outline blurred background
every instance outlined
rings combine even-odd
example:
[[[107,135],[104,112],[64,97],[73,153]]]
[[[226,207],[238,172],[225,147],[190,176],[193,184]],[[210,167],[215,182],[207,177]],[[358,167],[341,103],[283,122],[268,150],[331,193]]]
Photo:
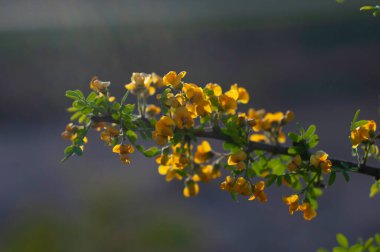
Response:
[[[236,82],[248,88],[252,98],[249,106],[274,111],[292,109],[296,114],[296,120],[304,125],[317,124],[321,142],[319,147],[337,158],[350,159],[349,124],[357,108],[362,109],[361,119],[378,119],[380,72],[378,66],[380,51],[379,19],[357,9],[366,2],[357,0],[338,5],[334,0],[240,1],[213,0],[207,1],[144,0],[116,1],[0,0],[0,157],[2,161],[0,180],[0,251],[11,252],[163,251],[310,251],[335,245],[335,234],[342,231],[352,240],[360,236],[367,237],[380,231],[380,200],[367,198],[372,178],[354,174],[349,185],[340,177],[334,187],[327,189],[321,200],[317,218],[308,223],[300,215],[290,216],[280,197],[290,191],[274,187],[269,190],[269,202],[263,205],[257,202],[233,202],[228,194],[217,188],[222,178],[211,184],[202,184],[200,196],[189,199],[182,198],[182,182],[167,183],[158,173],[155,162],[134,154],[131,166],[122,165],[114,154],[100,142],[97,134],[91,133],[84,157],[75,157],[62,164],[63,148],[70,143],[60,140],[60,133],[68,122],[69,116],[65,109],[71,102],[63,96],[66,89],[79,89],[89,92],[89,81],[94,74],[113,83],[111,89],[119,99],[132,72],[154,72],[164,74],[171,70],[188,70],[186,80],[200,84],[216,82],[226,88]]]

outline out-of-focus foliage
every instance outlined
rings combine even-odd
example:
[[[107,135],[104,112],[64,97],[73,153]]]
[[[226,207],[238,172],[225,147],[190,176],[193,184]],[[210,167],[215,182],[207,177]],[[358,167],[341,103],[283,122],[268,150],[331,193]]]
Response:
[[[348,240],[343,234],[339,233],[336,236],[336,238],[338,245],[331,250],[332,252],[379,252],[380,250],[380,234],[376,234],[372,237],[371,237],[366,240],[359,238],[356,243],[352,244],[350,244]],[[329,252],[330,250],[324,249],[320,249],[316,252]]]

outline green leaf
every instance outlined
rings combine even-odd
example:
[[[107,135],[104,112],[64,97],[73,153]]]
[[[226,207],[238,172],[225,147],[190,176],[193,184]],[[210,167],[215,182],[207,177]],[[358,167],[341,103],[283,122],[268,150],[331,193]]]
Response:
[[[76,91],[70,90],[66,91],[66,95],[65,93],[66,97],[67,97],[71,99],[77,100],[79,99],[83,99],[84,97],[83,93],[79,90],[74,90]]]
[[[376,242],[377,242],[378,245],[380,245],[380,234],[378,233],[376,233],[374,237]]]
[[[125,133],[131,143],[135,143],[138,138],[137,134],[133,131],[131,130],[127,130]]]
[[[302,138],[300,136],[293,132],[289,132],[291,133],[288,133],[288,136],[293,142],[298,143]]]
[[[360,109],[358,109],[355,114],[351,124],[351,130],[352,132],[355,128],[354,127],[354,125],[356,122],[360,112]]]
[[[314,134],[316,130],[316,126],[314,125],[310,125],[306,131],[303,136],[304,139],[308,139]]]
[[[130,91],[128,90],[124,95],[122,98],[121,103],[122,106],[125,104],[126,100],[129,95]]]
[[[280,187],[282,184],[282,176],[278,176],[277,179],[277,183],[276,181],[277,185],[278,186]]]
[[[82,156],[83,152],[83,150],[78,146],[74,146],[73,151],[76,155],[81,156]]]
[[[303,151],[304,153],[304,148],[300,146],[292,146],[294,147],[290,147],[288,150],[288,153],[292,155],[301,154]]]
[[[329,187],[330,186],[334,184],[336,177],[336,172],[331,172],[328,182]]]
[[[345,171],[342,172],[344,178],[346,182],[349,182],[350,180],[350,178],[349,174]]]
[[[91,92],[87,97],[87,102],[91,102],[95,100],[97,96],[98,95],[94,92]]]
[[[313,135],[309,140],[308,145],[309,148],[311,149],[317,146],[319,142],[319,137],[317,135]]]
[[[284,177],[287,183],[291,184],[292,183],[291,178],[292,177],[288,174],[285,174]]]
[[[373,6],[362,6],[360,9],[360,11],[366,11],[373,10],[376,8]]]
[[[144,155],[147,157],[153,157],[158,155],[159,153],[160,155],[161,150],[156,147],[151,147],[149,148],[144,151]]]
[[[358,243],[359,244],[356,244],[352,246],[348,249],[348,252],[360,252],[364,251],[363,247],[362,245]]]
[[[335,252],[346,252],[348,251],[344,248],[340,247],[334,247],[332,251]]]
[[[336,236],[336,241],[337,239],[338,244],[344,248],[348,248],[349,247],[349,243],[347,239],[342,233],[338,233]]]
[[[358,121],[353,124],[353,128],[356,129],[356,128],[366,124],[368,123],[368,120],[361,120],[359,121]]]
[[[371,198],[375,196],[376,194],[380,193],[380,180],[377,181],[371,185],[370,192],[369,198],[370,196]]]
[[[64,153],[65,155],[66,153],[66,155],[71,153],[72,155],[74,147],[74,146],[69,146],[65,148]]]
[[[276,181],[277,177],[276,175],[269,175],[265,177],[267,179],[265,183],[266,187],[269,187],[270,186]]]
[[[233,191],[229,193],[231,194],[230,195],[232,199],[236,202],[238,202],[237,195],[238,194],[234,191]]]
[[[371,237],[365,242],[364,247],[367,249],[373,244],[374,240],[374,239],[375,238]]]

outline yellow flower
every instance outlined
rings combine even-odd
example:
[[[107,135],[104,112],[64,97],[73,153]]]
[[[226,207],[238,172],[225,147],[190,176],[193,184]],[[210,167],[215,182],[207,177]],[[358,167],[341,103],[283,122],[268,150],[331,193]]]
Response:
[[[213,91],[213,95],[217,97],[221,95],[222,93],[222,88],[220,87],[221,86],[215,83],[208,83],[205,87],[205,88]]]
[[[281,112],[278,112],[274,113],[267,113],[262,120],[260,124],[261,128],[264,130],[268,131],[272,128],[274,124],[278,124],[279,125],[284,117],[283,113]]]
[[[170,85],[175,89],[180,89],[181,87],[181,81],[186,75],[186,71],[183,71],[178,74],[174,71],[170,71],[170,72],[166,74],[163,78],[163,83],[168,86]]]
[[[233,192],[234,178],[230,176],[227,176],[224,181],[220,184],[220,189],[225,190],[229,192]]]
[[[267,196],[265,192],[264,193],[265,185],[264,181],[261,181],[256,184],[255,185],[253,191],[253,195],[248,199],[251,200],[255,200],[256,198],[262,203],[268,202],[267,201]]]
[[[244,178],[243,177],[239,177],[236,181],[233,187],[234,190],[238,193],[244,196],[247,196],[251,194],[252,192],[252,186],[250,182]]]
[[[107,126],[104,126],[105,131],[100,132],[100,136],[101,140],[107,143],[109,143],[113,140],[111,139],[119,136],[119,130],[113,126],[105,125]]]
[[[350,138],[352,145],[353,148],[355,148],[361,143],[368,140],[372,137],[373,137],[376,130],[376,122],[372,120],[368,120],[368,121],[366,124],[359,127],[358,127],[352,131],[351,132]]]
[[[265,113],[265,110],[261,109],[260,110],[256,110],[252,108],[251,107],[248,111],[247,116],[248,119],[258,120],[262,119]]]
[[[243,151],[241,150],[235,153],[230,155],[228,159],[228,165],[235,165],[242,161],[246,160],[247,156],[247,154]]]
[[[113,152],[119,154],[129,154],[134,152],[134,149],[132,145],[124,145],[118,144],[113,147]]]
[[[178,168],[172,167],[174,166],[166,165],[161,165],[158,167],[158,171],[160,175],[165,175],[166,177],[166,181],[169,182],[173,180],[175,178],[179,180],[183,179],[182,178],[177,172]]]
[[[152,81],[152,77],[150,74],[142,73],[136,73],[136,72],[132,74],[131,79],[131,83],[125,85],[125,88],[130,91],[134,94],[144,96],[142,97],[146,97],[149,95],[154,95],[155,91],[155,87],[151,86]]]
[[[199,146],[198,144],[197,149],[194,156],[194,162],[198,164],[204,163],[208,161],[212,156],[212,150],[210,145],[208,141],[203,141]]]
[[[155,73],[154,72],[151,74],[152,80],[153,85],[157,88],[160,88],[166,85],[163,82],[163,78]]]
[[[292,160],[288,165],[288,169],[291,173],[292,172],[298,169],[300,166],[302,162],[301,156],[299,155],[295,155],[297,156],[294,156]]]
[[[121,162],[126,163],[124,164],[129,164],[131,160],[130,159],[128,155],[134,152],[134,149],[132,145],[124,145],[118,144],[113,147],[113,152],[119,154]]]
[[[90,88],[95,91],[97,92],[101,92],[106,90],[110,84],[110,82],[108,82],[100,81],[97,76],[95,76],[91,79],[90,84]]]
[[[169,107],[176,108],[182,106],[186,103],[185,99],[182,95],[178,94],[175,95],[171,93],[170,92],[167,96],[167,100],[165,101],[165,105]]]
[[[295,116],[293,111],[290,111],[288,110],[285,115],[284,120],[287,124],[289,122],[293,120],[294,120]]]
[[[311,207],[310,203],[306,202],[307,203],[304,203],[299,206],[299,211],[300,209],[303,213],[303,215],[304,219],[309,221],[316,217],[317,216],[317,212]]]
[[[268,137],[264,136],[266,135],[260,134],[252,134],[250,137],[250,141],[255,142],[264,142],[268,143],[269,141]]]
[[[332,164],[330,160],[328,160],[328,154],[323,151],[317,151],[315,154],[311,155],[310,160],[310,164],[314,166],[315,168],[319,168],[320,167],[324,173],[328,173],[332,171],[331,170]]]
[[[231,90],[227,92],[226,95],[231,95],[231,98],[234,98],[237,102],[241,103],[246,104],[248,103],[250,98],[249,95],[248,91],[244,88],[243,87],[239,87],[238,84],[233,84],[230,89]],[[237,97],[236,95],[237,93]]]
[[[161,111],[160,107],[153,105],[148,105],[146,108],[145,112],[148,117],[153,117],[159,114]]]
[[[196,196],[199,192],[199,187],[198,183],[194,182],[193,180],[189,180],[188,182],[187,180],[183,191],[184,198],[185,197],[189,198],[187,197]]]
[[[173,118],[173,119],[177,127],[181,129],[185,128],[189,129],[190,128],[194,125],[194,123],[192,115],[187,109],[186,107],[179,107],[174,111]]]
[[[203,93],[203,89],[199,87],[195,84],[191,83],[185,83],[183,86],[182,91],[184,92],[186,97],[190,102],[195,103],[202,101],[204,98],[203,99],[204,94]]]
[[[289,206],[289,212],[292,216],[293,215],[295,211],[299,210],[299,205],[298,200],[299,202],[299,196],[296,194],[294,194],[287,197],[283,197],[282,199],[285,204]]]
[[[157,122],[155,126],[155,131],[152,132],[152,137],[155,142],[159,145],[163,146],[167,144],[169,139],[169,138],[173,137],[174,131],[173,133],[173,128],[175,124],[173,120],[167,116],[162,116]]]
[[[208,182],[221,176],[221,174],[220,170],[213,168],[215,167],[211,165],[207,165],[202,167],[201,167],[195,176],[200,181]]]
[[[220,95],[219,100],[219,104],[221,109],[228,114],[235,114],[236,112],[237,107],[237,103],[236,99],[232,98],[233,93],[231,93],[229,97],[227,94],[224,94]]]

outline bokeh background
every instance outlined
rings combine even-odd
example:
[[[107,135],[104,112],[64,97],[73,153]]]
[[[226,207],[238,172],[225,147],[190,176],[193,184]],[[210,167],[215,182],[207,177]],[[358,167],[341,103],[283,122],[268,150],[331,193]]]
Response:
[[[122,165],[116,156],[91,133],[84,157],[74,157],[63,164],[59,163],[66,145],[59,135],[70,118],[65,109],[71,103],[63,94],[68,89],[88,90],[89,79],[96,74],[103,80],[110,80],[115,95],[119,98],[132,72],[153,72],[163,74],[171,70],[188,70],[187,80],[201,84],[216,82],[226,87],[236,82],[248,88],[252,97],[250,106],[274,111],[292,109],[302,125],[317,124],[321,142],[320,147],[335,157],[350,159],[349,124],[357,108],[362,108],[362,118],[378,118],[380,72],[378,63],[380,48],[379,19],[358,11],[358,7],[366,2],[358,0],[338,5],[334,0],[240,1],[212,0],[208,1],[150,0],[116,1],[0,0],[0,160],[0,251],[11,252],[100,251],[313,251],[321,247],[333,247],[336,232],[343,232],[352,240],[359,236],[367,237],[380,230],[380,198],[368,199],[371,178],[355,174],[348,185],[340,176],[334,187],[327,189],[320,200],[319,217],[309,223],[300,216],[289,216],[286,206],[280,200],[286,189],[271,188],[267,205],[243,200],[235,204],[228,194],[218,189],[218,182],[203,185],[199,197],[183,199],[181,182],[166,183],[158,174],[155,162],[134,154],[131,166]]]

